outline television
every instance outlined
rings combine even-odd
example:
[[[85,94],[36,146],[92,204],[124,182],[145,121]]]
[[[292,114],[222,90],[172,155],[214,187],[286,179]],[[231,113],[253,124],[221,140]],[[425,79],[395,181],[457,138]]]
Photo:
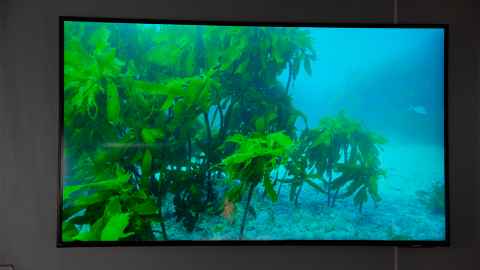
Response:
[[[57,246],[220,245],[413,245],[442,246],[449,245],[447,135],[447,25],[289,23],[164,20],[60,17],[59,132],[59,177]]]

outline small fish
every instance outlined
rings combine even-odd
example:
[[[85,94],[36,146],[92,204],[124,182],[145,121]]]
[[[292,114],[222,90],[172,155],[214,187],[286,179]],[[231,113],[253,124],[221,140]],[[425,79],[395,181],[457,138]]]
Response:
[[[235,211],[235,207],[234,203],[226,199],[224,202],[223,217],[229,221],[231,225],[232,224],[233,224],[234,219],[233,215]]]
[[[423,106],[414,106],[410,105],[408,109],[408,111],[411,111],[415,113],[423,115],[427,115],[427,111],[425,107]]]

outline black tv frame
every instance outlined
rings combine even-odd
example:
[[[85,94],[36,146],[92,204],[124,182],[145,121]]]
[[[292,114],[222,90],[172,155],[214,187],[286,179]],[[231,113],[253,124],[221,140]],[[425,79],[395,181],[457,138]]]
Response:
[[[57,231],[56,246],[60,248],[67,247],[118,247],[141,246],[305,246],[328,245],[340,246],[353,245],[390,246],[415,247],[445,247],[450,246],[450,212],[449,189],[449,161],[448,118],[448,54],[449,24],[397,24],[375,23],[334,23],[288,22],[248,21],[197,20],[148,19],[93,17],[59,16],[59,65],[58,136],[58,163],[57,220]],[[444,33],[444,137],[445,209],[445,240],[439,240],[310,240],[170,240],[148,241],[85,241],[63,242],[62,237],[63,181],[64,123],[64,62],[64,25],[65,21],[87,22],[124,23],[157,24],[200,25],[235,26],[257,26],[290,27],[374,28],[399,28],[443,29]]]

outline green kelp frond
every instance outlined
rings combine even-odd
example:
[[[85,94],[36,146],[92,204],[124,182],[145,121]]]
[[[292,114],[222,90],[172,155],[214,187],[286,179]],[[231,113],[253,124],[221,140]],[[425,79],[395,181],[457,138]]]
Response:
[[[257,185],[261,183],[268,197],[274,202],[278,200],[278,195],[273,187],[274,185],[270,176],[273,170],[278,168],[279,165],[286,162],[288,152],[293,143],[290,137],[281,132],[276,132],[270,134],[256,133],[250,136],[245,136],[241,134],[236,134],[227,138],[226,143],[232,143],[236,145],[235,151],[230,155],[223,159],[222,163],[230,183],[229,189],[225,195],[228,202],[236,202],[240,201],[244,194],[247,193],[247,199],[240,228],[240,234],[239,238],[242,239],[245,226],[250,209],[254,209],[250,205],[253,194]],[[234,180],[239,180],[241,183],[233,183]]]
[[[158,210],[153,199],[148,196],[142,191],[136,190],[130,182],[133,179],[131,174],[118,167],[113,177],[105,180],[99,179],[86,184],[70,185],[64,187],[63,200],[64,198],[63,221],[63,227],[68,236],[64,236],[64,241],[112,241],[122,239],[134,235],[136,231],[124,232],[129,225],[134,226],[133,221],[142,223],[146,216],[157,216]],[[90,229],[77,229],[86,227]]]
[[[130,215],[127,213],[122,213],[120,201],[118,197],[112,197],[108,202],[106,206],[102,216],[90,227],[90,230],[78,232],[80,233],[74,237],[73,236],[73,240],[86,241],[92,240],[109,241],[115,241],[129,236],[134,233],[125,233],[124,231],[128,225]]]
[[[249,162],[256,158],[266,158],[274,163],[276,158],[284,156],[289,148],[292,144],[292,140],[282,132],[276,132],[272,134],[248,137],[240,134],[233,135],[227,139],[226,142],[234,143],[238,145],[237,149],[233,155],[231,155],[223,160],[223,164],[228,167],[228,166],[236,164],[244,164],[248,166]]]
[[[381,177],[385,177],[386,173],[381,167],[380,154],[381,146],[387,142],[383,137],[365,128],[358,122],[348,117],[344,111],[340,111],[336,116],[330,117],[325,117],[320,120],[318,127],[305,131],[301,139],[304,141],[305,151],[316,172],[316,176],[321,180],[323,186],[322,189],[327,195],[327,205],[334,206],[336,199],[340,199],[352,196],[355,205],[361,210],[363,205],[367,201],[369,196],[376,203],[381,200],[378,190],[378,181]]]
[[[99,190],[104,190],[106,191],[118,189],[128,182],[131,176],[130,174],[126,173],[120,169],[118,169],[115,177],[111,179],[103,180],[99,180],[91,183],[85,184],[65,186],[63,190],[64,191],[63,195],[64,199],[68,199],[72,193],[82,190],[94,189]]]
[[[238,134],[229,137],[226,141],[238,145],[234,153],[224,159],[221,163],[225,166],[225,170],[230,179],[238,179],[243,183],[250,183],[255,185],[262,182],[267,193],[272,200],[276,200],[276,194],[273,188],[273,184],[270,178],[270,174],[273,169],[278,167],[281,163],[286,162],[286,156],[293,143],[291,139],[281,131],[266,135],[259,135],[248,137]],[[231,190],[232,196],[231,201],[239,197],[235,191],[239,191],[239,187],[235,186]]]
[[[91,36],[89,43],[90,46],[85,46],[81,41],[82,37],[66,35],[65,45],[64,66],[64,86],[66,95],[73,95],[71,100],[73,108],[79,112],[88,114],[91,118],[95,118],[99,112],[98,103],[98,96],[100,93],[105,94],[109,97],[107,103],[109,114],[109,120],[114,122],[118,120],[118,95],[114,80],[118,78],[122,67],[124,66],[124,62],[118,59],[116,53],[116,49],[112,47],[109,41],[110,31],[103,27],[95,31]]]

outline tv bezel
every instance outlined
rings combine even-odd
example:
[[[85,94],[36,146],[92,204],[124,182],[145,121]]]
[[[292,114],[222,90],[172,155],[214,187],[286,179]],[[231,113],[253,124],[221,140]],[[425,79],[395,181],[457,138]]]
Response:
[[[391,246],[414,247],[435,247],[440,246],[445,247],[450,246],[450,216],[449,183],[448,104],[448,24],[410,24],[370,23],[333,23],[299,22],[287,21],[283,22],[267,21],[250,21],[200,20],[118,18],[97,17],[59,16],[59,70],[58,131],[58,163],[57,218],[56,247],[119,247],[142,246],[323,246],[327,245],[338,246]],[[66,21],[82,22],[124,23],[155,24],[196,25],[235,26],[261,26],[284,27],[351,28],[392,28],[396,29],[407,28],[430,29],[442,29],[444,33],[444,83],[444,162],[445,182],[444,186],[445,202],[445,240],[439,240],[309,240],[169,240],[147,241],[79,241],[65,242],[62,238],[63,190],[63,183],[64,121],[64,25]]]

